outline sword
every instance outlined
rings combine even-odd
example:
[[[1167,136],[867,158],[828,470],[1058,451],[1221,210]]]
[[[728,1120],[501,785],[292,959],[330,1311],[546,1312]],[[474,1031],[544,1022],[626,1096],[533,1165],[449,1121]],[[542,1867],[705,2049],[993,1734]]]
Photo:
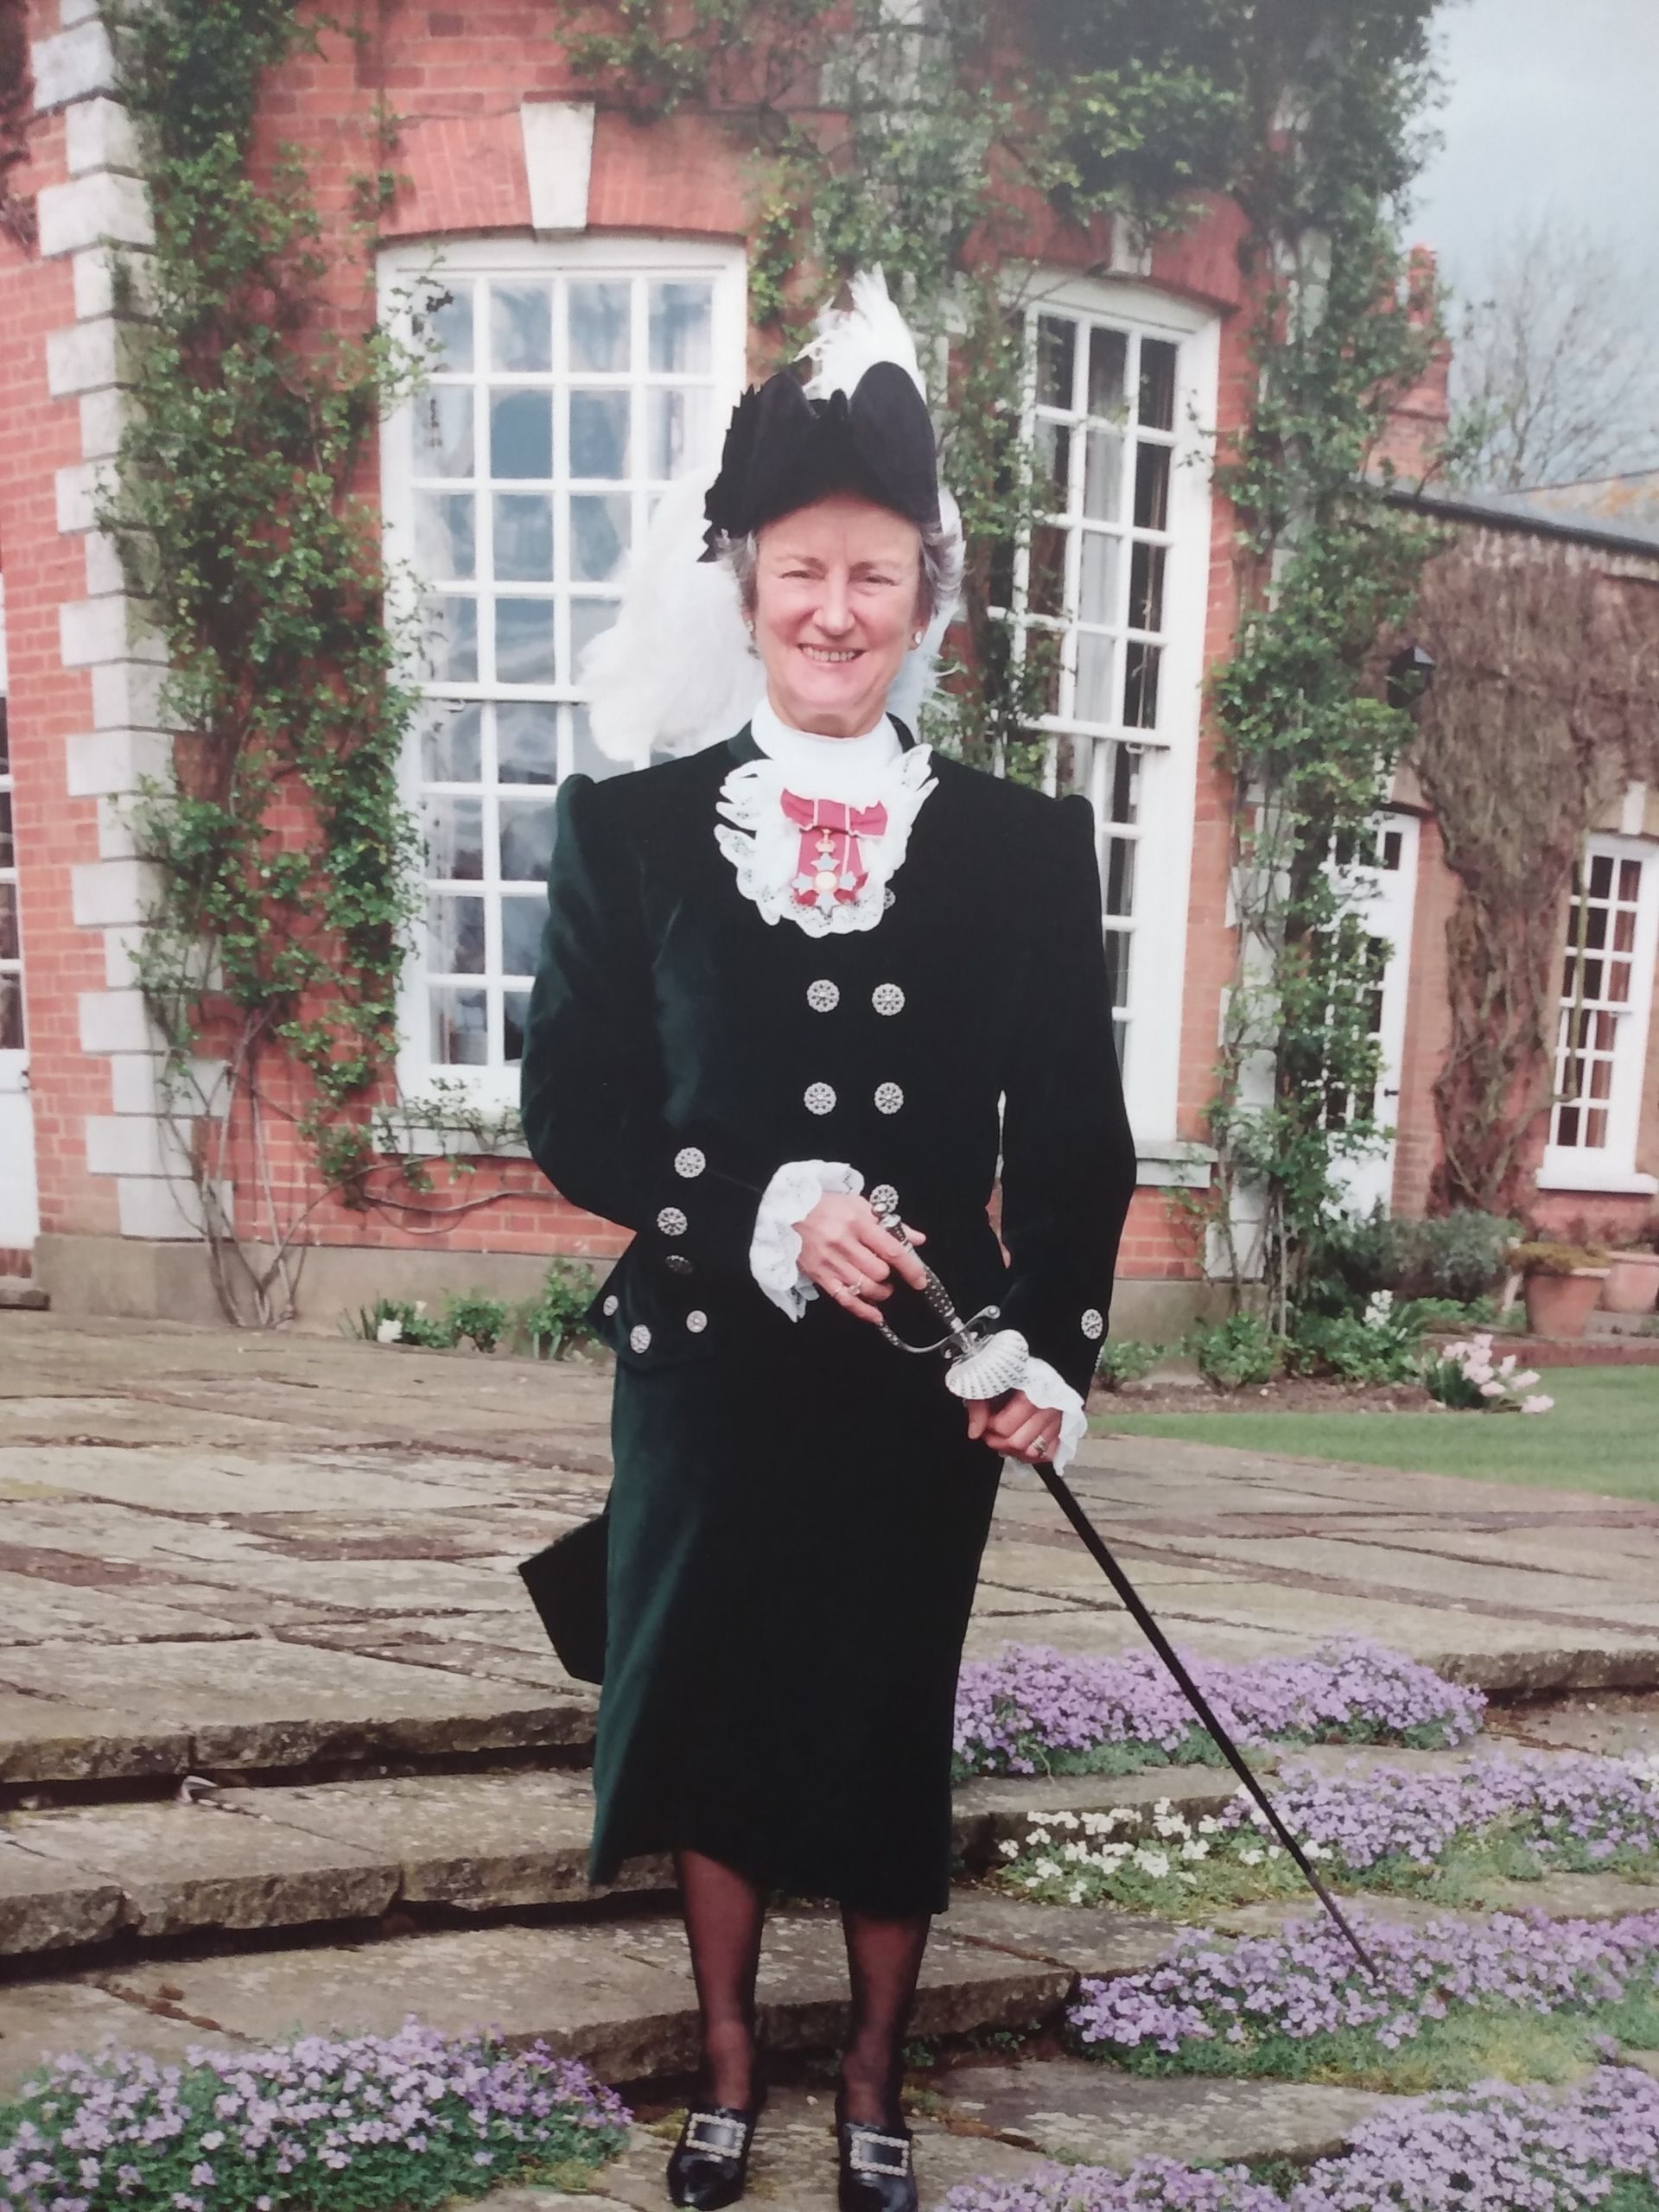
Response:
[[[1376,1963],[1166,1634],[1058,1470],[1047,1460],[1035,1463],[1036,1471],[1073,1530],[1090,1554],[1330,1916],[1374,1980],[1381,1979]],[[933,1344],[912,1345],[882,1321],[881,1334],[898,1348],[912,1354],[941,1353],[957,1375],[970,1361],[982,1363],[984,1372],[963,1395],[995,1397],[1012,1386],[1007,1377],[1013,1366],[1011,1345],[998,1355],[1000,1308],[988,1306],[964,1322],[937,1274],[912,1244],[897,1212],[879,1216],[881,1227],[915,1255],[924,1272],[925,1299],[947,1332]]]

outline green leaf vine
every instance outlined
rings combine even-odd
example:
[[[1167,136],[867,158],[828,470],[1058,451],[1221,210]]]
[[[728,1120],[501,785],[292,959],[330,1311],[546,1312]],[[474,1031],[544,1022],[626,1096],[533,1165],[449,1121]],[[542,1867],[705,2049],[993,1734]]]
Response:
[[[162,1092],[175,1162],[194,1184],[216,1291],[227,1318],[269,1325],[290,1316],[308,1222],[328,1198],[366,1208],[375,1153],[369,1106],[395,1052],[397,985],[415,897],[420,840],[399,795],[398,765],[414,699],[399,675],[403,641],[385,619],[378,506],[353,488],[379,416],[419,375],[421,360],[376,326],[372,232],[385,175],[359,184],[347,248],[361,260],[361,295],[340,296],[302,160],[285,148],[258,167],[251,155],[260,88],[270,69],[319,41],[327,26],[300,22],[293,0],[155,0],[117,22],[124,97],[138,125],[156,231],[154,257],[125,264],[124,307],[131,317],[131,386],[114,477],[99,519],[120,546],[129,585],[167,649],[162,717],[175,731],[172,778],[146,784],[130,810],[134,838],[157,885],[134,967],[163,1052]],[[271,1140],[285,1126],[310,1166],[300,1189]]]

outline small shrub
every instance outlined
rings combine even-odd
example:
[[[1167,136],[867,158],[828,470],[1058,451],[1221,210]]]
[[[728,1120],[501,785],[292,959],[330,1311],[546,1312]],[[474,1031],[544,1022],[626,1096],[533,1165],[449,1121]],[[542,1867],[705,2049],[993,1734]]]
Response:
[[[1548,1241],[1521,1243],[1511,1247],[1507,1255],[1510,1265],[1526,1275],[1567,1277],[1582,1269],[1605,1268],[1609,1256],[1606,1249],[1595,1246],[1576,1246]]]
[[[1480,1335],[1446,1344],[1438,1357],[1422,1362],[1419,1370],[1424,1387],[1441,1403],[1454,1410],[1515,1411],[1533,1415],[1551,1410],[1554,1402],[1549,1396],[1529,1395],[1541,1378],[1535,1370],[1517,1371],[1517,1357],[1512,1353],[1495,1361],[1491,1335]]]
[[[1411,1307],[1397,1305],[1391,1292],[1376,1292],[1362,1314],[1306,1314],[1300,1317],[1286,1358],[1297,1373],[1329,1376],[1351,1383],[1379,1385],[1414,1380],[1419,1330],[1411,1319]]]
[[[592,1268],[564,1259],[556,1259],[550,1266],[539,1296],[519,1307],[516,1320],[534,1358],[559,1358],[576,1343],[592,1339],[594,1333],[585,1318],[598,1287]]]
[[[1490,1294],[1503,1268],[1507,1249],[1519,1230],[1510,1218],[1465,1209],[1433,1218],[1410,1219],[1389,1215],[1380,1207],[1357,1220],[1337,1216],[1325,1222],[1309,1255],[1308,1281],[1303,1303],[1307,1310],[1329,1313],[1359,1310],[1378,1290],[1388,1289],[1400,1298],[1452,1300],[1465,1304]]]
[[[1504,1268],[1506,1249],[1518,1231],[1512,1219],[1473,1210],[1465,1209],[1406,1224],[1406,1263],[1400,1280],[1389,1286],[1403,1294],[1471,1301],[1489,1294]]]
[[[1109,1338],[1103,1344],[1096,1372],[1103,1389],[1116,1392],[1126,1384],[1143,1379],[1164,1356],[1162,1347],[1132,1338]]]
[[[1202,1376],[1219,1389],[1232,1390],[1269,1382],[1279,1370],[1285,1341],[1253,1314],[1236,1313],[1215,1325],[1193,1330],[1186,1343]]]
[[[385,1344],[406,1344],[423,1348],[448,1349],[457,1341],[457,1332],[448,1319],[438,1319],[427,1314],[424,1303],[382,1297],[376,1300],[371,1307],[359,1310],[356,1332],[369,1341]]]
[[[505,1302],[475,1293],[449,1298],[446,1306],[446,1321],[452,1332],[451,1342],[469,1339],[480,1353],[493,1353],[509,1325],[509,1309]]]

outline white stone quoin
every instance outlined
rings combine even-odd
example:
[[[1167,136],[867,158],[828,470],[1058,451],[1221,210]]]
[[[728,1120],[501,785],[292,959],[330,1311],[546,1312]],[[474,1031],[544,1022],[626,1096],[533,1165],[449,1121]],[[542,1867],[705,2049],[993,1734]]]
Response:
[[[533,227],[539,232],[578,232],[587,228],[595,111],[592,103],[525,101],[519,111]]]
[[[78,926],[101,931],[106,990],[81,993],[79,1009],[81,1050],[109,1059],[111,1111],[85,1117],[84,1140],[89,1171],[115,1179],[121,1233],[136,1237],[192,1238],[200,1234],[198,1204],[178,1142],[162,1112],[161,1039],[131,980],[158,882],[134,849],[129,802],[144,783],[169,775],[172,747],[161,710],[165,651],[128,591],[115,542],[97,526],[101,493],[111,480],[131,371],[132,320],[143,318],[152,295],[153,219],[131,118],[118,96],[111,38],[93,0],[60,0],[61,32],[34,43],[30,57],[38,110],[63,109],[68,181],[47,188],[38,199],[41,257],[71,260],[75,321],[46,336],[46,372],[51,396],[77,409],[82,461],[57,473],[56,520],[60,535],[81,540],[86,594],[58,607],[61,664],[90,674],[92,727],[65,740],[65,793],[98,800],[98,855],[72,869],[72,910]]]

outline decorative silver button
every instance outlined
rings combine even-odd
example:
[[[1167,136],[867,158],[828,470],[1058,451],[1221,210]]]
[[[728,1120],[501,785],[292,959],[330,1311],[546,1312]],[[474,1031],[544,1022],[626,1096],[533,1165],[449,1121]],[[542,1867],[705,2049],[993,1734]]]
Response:
[[[619,1308],[620,1300],[616,1294],[609,1294],[603,1300],[602,1313],[606,1317],[613,1316]]]
[[[679,1275],[688,1275],[693,1272],[693,1265],[690,1260],[682,1254],[676,1252],[666,1255],[665,1265],[670,1271]]]
[[[1103,1317],[1098,1309],[1090,1307],[1084,1311],[1081,1318],[1080,1325],[1083,1334],[1090,1340],[1099,1339],[1103,1333],[1104,1325]]]
[[[884,983],[876,987],[872,995],[872,1004],[878,1014],[886,1016],[896,1015],[901,1011],[906,1002],[906,995],[901,988],[893,983]]]
[[[836,1102],[836,1093],[831,1086],[825,1083],[818,1082],[810,1085],[804,1092],[804,1102],[808,1110],[816,1115],[826,1115],[833,1109]]]
[[[838,1006],[840,996],[839,986],[829,979],[819,979],[810,983],[806,991],[807,1002],[811,1009],[822,1013],[832,1011]]]
[[[708,1326],[708,1314],[701,1309],[693,1309],[685,1317],[686,1328],[692,1333],[701,1333]]]
[[[869,1203],[877,1214],[887,1214],[897,1211],[899,1205],[898,1195],[895,1187],[889,1184],[882,1183],[874,1187],[868,1195]]]
[[[895,902],[896,895],[893,888],[889,887],[884,891],[883,899],[883,904],[884,911],[892,907]]]
[[[703,1173],[707,1164],[705,1155],[702,1151],[694,1147],[688,1147],[677,1153],[673,1163],[676,1173],[684,1179],[694,1179]]]
[[[656,1226],[664,1236],[677,1236],[683,1234],[688,1225],[688,1217],[684,1211],[675,1206],[667,1206],[660,1210],[656,1218]]]
[[[887,1115],[896,1113],[904,1104],[904,1093],[897,1083],[885,1082],[877,1087],[874,1095],[874,1103],[879,1111]]]
[[[647,1325],[639,1323],[630,1331],[629,1343],[631,1348],[637,1355],[645,1352],[648,1348],[652,1340],[652,1332]]]

